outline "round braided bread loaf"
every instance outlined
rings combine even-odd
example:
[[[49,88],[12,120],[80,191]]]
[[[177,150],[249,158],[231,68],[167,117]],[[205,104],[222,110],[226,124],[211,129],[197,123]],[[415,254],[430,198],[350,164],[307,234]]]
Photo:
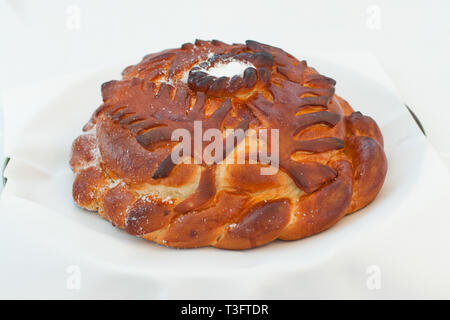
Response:
[[[129,233],[167,246],[183,248],[209,246],[231,249],[255,248],[276,239],[293,240],[309,236],[331,227],[345,215],[364,207],[374,199],[383,184],[387,169],[382,136],[377,124],[370,118],[352,110],[349,104],[334,93],[335,81],[322,75],[302,61],[278,48],[252,41],[230,45],[216,40],[204,41],[183,44],[180,49],[171,49],[145,56],[141,62],[124,70],[122,80],[108,82],[102,85],[103,104],[97,109],[79,137],[73,143],[70,164],[76,175],[73,187],[73,198],[79,206],[93,211]],[[174,163],[170,155],[177,142],[170,138],[175,129],[184,129],[193,134],[195,121],[201,121],[203,129],[244,129],[279,129],[279,160],[275,163],[253,163],[229,164],[221,162]],[[230,77],[211,75],[207,70],[232,61],[248,65],[244,72]],[[237,157],[242,153],[248,160],[250,151],[242,141],[232,150],[224,150],[224,157]],[[262,175],[261,168],[275,165],[280,168],[273,175]],[[244,142],[251,138],[247,135]]]

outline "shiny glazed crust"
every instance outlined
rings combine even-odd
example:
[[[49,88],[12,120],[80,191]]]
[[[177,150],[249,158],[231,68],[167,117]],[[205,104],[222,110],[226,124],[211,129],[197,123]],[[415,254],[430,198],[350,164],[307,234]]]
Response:
[[[217,41],[198,41],[180,47],[148,55],[138,64],[124,69],[122,80],[108,82],[102,85],[103,102],[83,129],[84,133],[73,142],[70,164],[75,174],[73,197],[78,206],[94,211],[128,233],[171,247],[186,248],[208,246],[230,249],[245,249],[263,245],[276,239],[293,240],[313,235],[332,226],[344,216],[365,206],[373,200],[382,186],[387,170],[387,163],[383,148],[383,138],[377,125],[371,118],[354,111],[347,102],[334,93],[335,81],[322,75],[302,61],[278,48],[252,41],[230,45]],[[180,127],[193,133],[193,121],[202,121],[203,131],[209,128],[273,129],[278,129],[280,145],[279,171],[273,175],[262,175],[260,170],[265,164],[241,164],[208,163],[174,165],[169,156],[176,143],[171,141],[171,133]],[[216,78],[198,70],[231,59],[250,62],[254,67],[246,69],[242,76]],[[224,150],[225,156],[232,157],[243,152],[248,157],[249,150],[238,145],[234,150]]]

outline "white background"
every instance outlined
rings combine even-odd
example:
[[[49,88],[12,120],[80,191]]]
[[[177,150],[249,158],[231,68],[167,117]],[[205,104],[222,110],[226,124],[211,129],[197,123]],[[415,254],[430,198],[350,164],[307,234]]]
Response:
[[[317,52],[329,56],[339,52],[367,52],[376,56],[398,90],[401,97],[414,111],[422,122],[430,141],[450,167],[450,128],[447,124],[450,118],[449,92],[450,84],[450,1],[382,1],[378,0],[332,1],[169,1],[50,1],[4,0],[0,3],[1,60],[0,86],[5,113],[7,143],[14,143],[14,135],[45,99],[49,99],[54,90],[42,95],[42,85],[48,81],[54,81],[77,72],[95,69],[122,61],[137,63],[144,54],[170,47],[177,47],[181,44],[196,39],[217,39],[227,42],[240,42],[251,39],[272,44],[286,49],[303,48],[305,53]]]
[[[94,110],[98,104],[87,105],[78,101],[100,101],[100,89],[88,82],[78,91],[67,84],[105,67],[136,63],[146,54],[197,39],[217,39],[227,42],[240,42],[251,39],[279,46],[301,58],[319,55],[346,67],[351,66],[386,84],[390,79],[375,77],[374,56],[395,85],[402,100],[411,106],[423,123],[432,144],[450,166],[450,130],[447,124],[450,114],[448,95],[450,84],[450,1],[211,1],[50,1],[0,1],[0,88],[5,118],[6,151],[15,149],[19,160],[33,160],[41,166],[31,166],[29,161],[12,161],[9,174],[23,179],[11,179],[0,203],[3,225],[0,246],[4,263],[0,263],[0,297],[32,297],[97,298],[108,297],[187,298],[194,287],[199,292],[191,297],[292,298],[410,298],[449,297],[450,281],[448,191],[448,176],[421,135],[410,135],[409,121],[385,127],[390,169],[386,183],[376,201],[357,215],[350,216],[326,233],[300,241],[274,245],[246,252],[219,251],[211,248],[191,251],[173,251],[130,237],[94,216],[68,210],[50,210],[61,203],[76,211],[68,191],[73,178],[66,164],[66,132],[81,127],[79,119],[85,119],[86,110]],[[369,115],[381,120],[390,118],[388,101],[381,93],[365,99],[362,92],[376,92],[374,87],[365,88],[365,81],[356,81],[353,107],[358,110],[358,104],[371,106]],[[83,290],[66,290],[67,265],[81,265],[83,272]],[[185,269],[217,271],[226,266],[225,260],[240,277],[232,278],[230,272],[222,272],[224,276],[198,281]],[[374,264],[381,267],[383,278],[382,290],[372,290],[366,285],[367,267]],[[345,72],[337,79],[337,91],[352,92]],[[283,273],[271,264],[296,265],[290,272]],[[42,121],[25,126],[34,114],[42,115]],[[47,104],[62,111],[38,112]],[[65,173],[66,185],[52,178]],[[58,156],[64,158],[57,167],[50,160]],[[178,271],[178,277],[167,276],[161,271]],[[264,273],[250,274],[256,264]],[[219,268],[208,268],[198,256]],[[29,144],[19,142],[15,135],[21,135]],[[85,228],[79,228],[80,221],[86,221]],[[317,243],[322,243],[324,249],[317,250]],[[85,93],[83,97],[74,97],[78,92]],[[66,120],[55,123],[52,117]],[[285,259],[273,258],[286,253]],[[61,116],[65,109],[72,114]],[[275,274],[268,278],[268,269]],[[64,89],[69,93],[61,98]],[[236,284],[243,286],[236,292]]]

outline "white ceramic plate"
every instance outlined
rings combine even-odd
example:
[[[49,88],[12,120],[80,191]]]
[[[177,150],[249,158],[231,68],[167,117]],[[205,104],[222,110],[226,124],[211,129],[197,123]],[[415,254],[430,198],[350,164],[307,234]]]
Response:
[[[33,221],[36,232],[32,237],[27,229],[15,230],[16,234],[26,232],[37,251],[52,256],[42,258],[42,272],[52,264],[62,268],[67,265],[79,265],[83,278],[83,290],[75,292],[80,297],[162,298],[169,297],[198,297],[202,298],[225,297],[274,297],[268,288],[272,287],[282,297],[284,287],[294,297],[315,296],[327,288],[328,275],[314,274],[325,263],[341,276],[331,281],[342,281],[342,272],[335,258],[373,236],[379,230],[392,223],[401,212],[413,189],[419,187],[420,171],[424,164],[425,153],[413,152],[426,142],[401,102],[389,89],[376,82],[357,73],[315,58],[314,65],[320,72],[337,80],[337,93],[349,101],[354,109],[372,117],[378,122],[384,136],[389,169],[385,184],[375,201],[364,209],[343,219],[331,229],[306,239],[291,242],[277,241],[259,248],[243,251],[229,251],[212,248],[181,250],[167,248],[126,234],[95,214],[83,210],[74,205],[71,195],[73,175],[68,165],[71,144],[83,125],[101,102],[100,83],[119,77],[120,68],[113,68],[88,77],[49,103],[28,126],[13,149],[12,159],[5,173],[9,180],[4,192],[5,197],[16,197],[27,200],[22,209],[33,208],[29,218],[21,216],[22,221]],[[56,292],[62,297],[74,295],[53,279],[48,281],[50,296]],[[357,288],[364,285],[364,271],[359,270]],[[333,297],[339,289],[333,288]],[[66,274],[57,277],[62,281]]]

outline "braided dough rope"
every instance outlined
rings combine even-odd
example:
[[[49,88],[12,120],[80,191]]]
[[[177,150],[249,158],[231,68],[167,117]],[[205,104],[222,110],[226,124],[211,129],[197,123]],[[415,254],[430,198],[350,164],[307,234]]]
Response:
[[[254,248],[277,239],[294,240],[309,236],[329,228],[344,216],[365,206],[373,200],[383,184],[387,169],[381,132],[373,119],[354,111],[347,102],[334,93],[335,81],[320,74],[305,63],[280,49],[253,41],[229,45],[219,41],[198,41],[180,47],[148,55],[138,64],[124,69],[122,80],[108,82],[102,85],[103,104],[97,109],[79,137],[73,143],[70,164],[76,175],[73,187],[73,198],[79,206],[93,211],[129,233],[167,246],[183,248],[209,246],[230,249]],[[192,132],[195,120],[202,121],[203,128],[279,129],[280,150],[279,171],[274,175],[261,175],[260,170],[265,164],[173,164],[169,154],[176,143],[170,140],[173,129],[182,128]],[[215,78],[202,70],[231,59],[252,64],[241,76]],[[248,150],[240,144],[227,157],[244,152],[248,157]]]

